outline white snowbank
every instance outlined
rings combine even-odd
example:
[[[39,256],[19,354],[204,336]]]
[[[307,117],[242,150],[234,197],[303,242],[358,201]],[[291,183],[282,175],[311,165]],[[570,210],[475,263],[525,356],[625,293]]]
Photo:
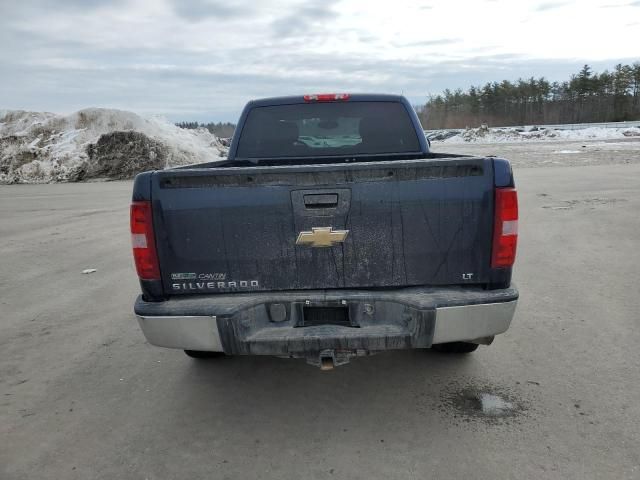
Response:
[[[571,130],[549,129],[542,127],[525,131],[521,129],[511,128],[489,128],[483,127],[454,131],[450,130],[446,131],[430,132],[428,136],[432,142],[453,143],[462,143],[466,142],[483,143],[515,142],[524,141],[544,141],[602,139],[618,139],[627,137],[640,136],[640,127],[613,128],[593,127]]]
[[[114,132],[137,132],[136,140],[144,142],[148,138],[143,150],[153,161],[161,158],[164,163],[160,168],[209,161],[219,160],[226,149],[213,134],[204,128],[193,130],[182,129],[159,117],[143,118],[131,112],[111,109],[88,108],[66,116],[44,112],[0,111],[0,183],[68,181],[80,178],[90,178],[90,172],[95,171],[98,158],[90,152],[101,137]],[[113,141],[108,145],[111,159],[119,146]],[[127,149],[125,144],[121,155],[126,155]],[[80,176],[76,175],[80,171],[84,173]]]

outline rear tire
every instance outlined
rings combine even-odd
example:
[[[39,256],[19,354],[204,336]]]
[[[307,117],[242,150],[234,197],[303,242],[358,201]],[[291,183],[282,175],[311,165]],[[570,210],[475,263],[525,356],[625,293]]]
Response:
[[[185,354],[190,357],[196,359],[207,359],[224,357],[225,356],[224,352],[206,351],[184,350]]]
[[[436,351],[444,353],[463,354],[474,352],[478,348],[478,344],[466,342],[452,342],[448,343],[436,344],[431,347]]]

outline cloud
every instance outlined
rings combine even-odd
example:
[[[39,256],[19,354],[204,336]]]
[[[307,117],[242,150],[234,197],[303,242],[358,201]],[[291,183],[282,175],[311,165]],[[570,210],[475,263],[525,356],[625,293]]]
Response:
[[[605,9],[612,8],[617,8],[636,7],[640,7],[640,0],[636,1],[635,1],[627,3],[623,3],[609,4],[602,5],[599,7]]]
[[[210,18],[217,18],[223,20],[242,16],[246,10],[243,6],[235,5],[230,5],[228,1],[220,0],[170,0],[175,12],[181,17],[189,21],[194,22],[201,21]]]
[[[456,43],[462,40],[458,38],[443,38],[441,39],[425,40],[405,43],[397,44],[393,44],[397,47],[414,47],[431,46],[446,45]]]
[[[124,108],[142,113],[165,114],[176,120],[235,120],[245,102],[251,98],[323,91],[380,92],[403,93],[419,104],[430,93],[508,78],[542,76],[561,81],[588,62],[595,71],[636,60],[634,25],[626,26],[633,18],[616,10],[567,3],[565,16],[536,13],[533,0],[524,8],[514,2],[481,0],[465,5],[464,16],[455,2],[439,2],[425,10],[413,0],[395,0],[393,5],[343,0],[319,2],[307,0],[242,0],[224,3],[220,0],[127,0],[107,1],[61,0],[54,5],[43,0],[0,1],[0,107],[68,112],[89,106]]]
[[[622,3],[610,4],[602,5],[601,8],[615,8],[636,7],[640,7],[640,0],[634,0],[636,1],[631,1],[626,3]]]
[[[570,2],[560,1],[558,2],[548,2],[537,5],[535,8],[536,11],[545,11],[560,8],[566,6]]]
[[[332,19],[337,17],[337,13],[332,10],[337,1],[335,0],[326,0],[322,3],[318,3],[313,0],[309,0],[304,3],[292,6],[289,13],[281,16],[274,20],[271,25],[274,35],[278,38],[288,37],[294,35],[304,34],[304,36],[309,36],[321,28]]]

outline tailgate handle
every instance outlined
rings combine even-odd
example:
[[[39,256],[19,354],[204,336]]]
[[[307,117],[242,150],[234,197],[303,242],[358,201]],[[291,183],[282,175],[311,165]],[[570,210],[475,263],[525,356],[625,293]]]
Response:
[[[315,208],[333,208],[337,207],[338,203],[338,194],[308,194],[304,196],[304,203],[305,207],[310,209]]]

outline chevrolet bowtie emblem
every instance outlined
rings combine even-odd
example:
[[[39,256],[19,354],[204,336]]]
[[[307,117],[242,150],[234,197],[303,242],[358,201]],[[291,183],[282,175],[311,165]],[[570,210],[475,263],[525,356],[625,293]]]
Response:
[[[350,230],[335,230],[331,227],[313,227],[311,231],[303,231],[299,233],[296,242],[297,245],[307,245],[313,247],[330,247],[340,243],[344,242]]]

